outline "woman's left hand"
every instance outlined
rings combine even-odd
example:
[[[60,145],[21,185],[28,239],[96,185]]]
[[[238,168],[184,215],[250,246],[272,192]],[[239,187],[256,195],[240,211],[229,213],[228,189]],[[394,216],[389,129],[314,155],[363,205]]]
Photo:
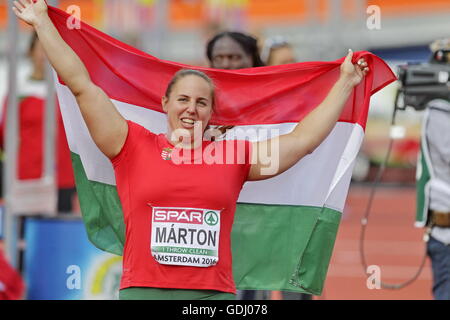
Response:
[[[341,78],[343,78],[353,87],[358,85],[369,71],[368,65],[364,58],[359,59],[356,64],[352,63],[353,52],[350,48],[349,51],[344,61],[341,65],[340,69],[341,73]]]

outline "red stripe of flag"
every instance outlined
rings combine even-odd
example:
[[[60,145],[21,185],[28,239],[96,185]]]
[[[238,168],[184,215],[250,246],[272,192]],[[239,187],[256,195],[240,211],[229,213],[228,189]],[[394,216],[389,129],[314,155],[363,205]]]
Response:
[[[299,121],[322,101],[339,76],[339,68],[344,58],[329,62],[308,62],[285,65],[245,69],[229,71],[198,67],[158,59],[117,40],[82,22],[80,29],[69,30],[66,21],[71,16],[59,9],[49,6],[49,16],[65,41],[69,44],[85,64],[93,82],[100,86],[110,98],[131,104],[162,112],[161,99],[168,83],[175,72],[181,68],[189,68],[204,71],[213,79],[216,85],[216,112],[210,124],[233,125],[272,124]],[[367,120],[368,110],[371,95],[396,79],[391,70],[383,60],[369,52],[363,51],[354,53],[354,61],[364,56],[371,70],[362,83],[355,88],[340,117],[340,121],[360,124],[364,129]]]

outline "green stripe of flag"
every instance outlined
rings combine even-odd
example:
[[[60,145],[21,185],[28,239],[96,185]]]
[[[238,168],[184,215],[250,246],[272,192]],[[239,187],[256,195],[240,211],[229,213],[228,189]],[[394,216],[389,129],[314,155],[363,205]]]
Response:
[[[85,223],[88,237],[91,242],[100,249],[118,255],[122,255],[125,238],[125,229],[121,203],[115,186],[88,180],[79,155],[72,152],[71,154],[77,191],[84,223]]]
[[[272,290],[282,290],[309,293],[320,295],[324,284],[341,217],[341,213],[332,209],[304,206],[271,205],[255,204],[239,204],[237,210],[232,235],[233,265],[233,272],[237,287],[241,289]]]

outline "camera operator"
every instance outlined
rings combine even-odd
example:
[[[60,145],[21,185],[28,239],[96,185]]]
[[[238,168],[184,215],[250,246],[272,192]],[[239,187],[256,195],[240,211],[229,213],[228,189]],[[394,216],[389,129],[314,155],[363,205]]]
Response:
[[[417,189],[418,210],[426,213],[430,236],[427,245],[427,254],[431,260],[433,277],[433,295],[436,300],[450,300],[450,100],[448,95],[432,98],[426,105],[425,116],[423,122],[421,144],[421,158],[418,164]],[[430,65],[441,65],[443,70],[449,70],[450,62],[450,38],[433,42],[430,47],[433,54]]]

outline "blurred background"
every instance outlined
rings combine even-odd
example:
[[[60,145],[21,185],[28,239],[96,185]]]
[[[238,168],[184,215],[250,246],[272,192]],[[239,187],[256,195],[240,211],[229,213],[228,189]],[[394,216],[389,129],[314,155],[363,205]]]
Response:
[[[450,33],[450,1],[444,0],[203,0],[56,0],[58,8],[69,11],[72,5],[79,6],[82,20],[118,39],[159,58],[195,65],[208,66],[205,51],[206,42],[215,34],[224,30],[242,31],[257,37],[262,52],[267,49],[269,39],[280,37],[291,45],[296,62],[336,60],[345,55],[348,49],[370,51],[384,59],[395,72],[398,64],[427,62],[430,56],[429,44],[436,39],[448,37]],[[397,114],[397,125],[403,128],[405,134],[394,142],[389,161],[375,195],[364,246],[368,265],[380,265],[382,281],[397,283],[411,278],[419,267],[425,248],[422,238],[424,229],[414,227],[415,208],[415,175],[423,112],[408,109]],[[390,125],[398,83],[393,83],[373,96],[365,138],[354,174],[328,274],[323,295],[313,299],[431,299],[432,275],[428,261],[419,278],[411,285],[401,290],[369,289],[366,284],[367,276],[361,263],[359,243],[361,219],[365,211],[376,172],[388,149]],[[97,262],[97,273],[89,276],[92,283],[89,298],[110,297],[112,288],[117,284],[120,262],[113,256],[104,256]],[[8,72],[7,53],[10,46],[8,42],[8,1],[0,0],[0,99],[2,106],[8,90]],[[18,79],[29,74],[32,67],[27,56],[31,34],[29,26],[19,23],[18,62]],[[39,298],[39,284],[35,278],[39,270],[25,268],[27,256],[26,252],[19,267],[28,285],[27,298]],[[78,221],[79,209],[75,203],[69,215],[64,216],[65,221]],[[45,232],[42,225],[32,226],[41,222],[31,221],[30,231]],[[63,298],[79,298],[87,296],[74,293]],[[25,238],[22,247],[25,252]],[[76,196],[71,200],[76,203]]]

